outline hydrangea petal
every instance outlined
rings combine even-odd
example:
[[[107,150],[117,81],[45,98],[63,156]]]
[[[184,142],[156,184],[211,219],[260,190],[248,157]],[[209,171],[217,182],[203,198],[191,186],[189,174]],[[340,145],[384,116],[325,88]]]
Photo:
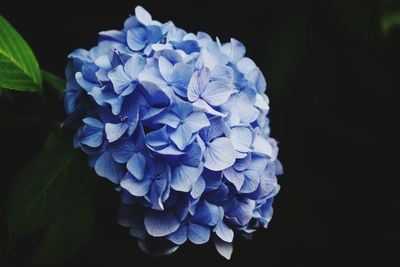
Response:
[[[144,223],[146,230],[151,236],[158,237],[166,236],[176,231],[180,227],[180,223],[172,212],[168,211],[160,211],[148,210],[145,215],[144,219]]]
[[[204,166],[208,169],[215,171],[219,171],[227,168],[233,165],[235,161],[235,153],[234,148],[230,140],[225,137],[215,139],[209,143],[204,152]]]
[[[188,231],[187,236],[188,234],[188,239],[194,244],[202,244],[207,243],[210,237],[210,229],[209,227],[197,224],[191,223],[190,225],[189,223]]]

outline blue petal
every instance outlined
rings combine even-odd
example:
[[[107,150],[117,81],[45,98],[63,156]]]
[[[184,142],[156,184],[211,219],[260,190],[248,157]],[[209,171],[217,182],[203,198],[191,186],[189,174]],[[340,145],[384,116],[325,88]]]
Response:
[[[133,54],[132,57],[127,60],[124,66],[124,70],[126,74],[130,77],[131,80],[137,80],[138,77],[140,72],[142,71],[146,63],[146,61],[143,57],[138,54]]]
[[[159,211],[148,210],[145,215],[144,219],[144,223],[146,230],[151,236],[158,237],[166,236],[176,231],[180,227],[180,223],[172,212],[168,211],[163,212]]]
[[[194,215],[192,219],[193,222],[205,225],[209,225],[212,226],[217,224],[220,218],[220,213],[219,208],[215,205],[212,204],[205,201],[202,201],[197,207]]]
[[[231,94],[232,94],[233,90],[231,86],[225,82],[221,81],[214,81],[209,83],[208,83],[201,95],[204,100],[208,103],[214,106],[217,106],[222,104],[226,102]]]
[[[170,112],[164,112],[155,118],[153,122],[155,123],[159,123],[167,125],[173,128],[177,128],[180,122],[180,118],[174,113]]]
[[[180,150],[184,150],[189,143],[190,140],[192,136],[192,132],[190,128],[186,124],[182,124],[177,127],[177,128],[171,135],[170,137],[171,139],[176,145]]]
[[[245,180],[245,176],[243,172],[240,172],[236,171],[232,166],[231,168],[225,169],[223,172],[224,175],[226,179],[232,183],[236,188],[239,191],[243,185]]]
[[[255,154],[256,153],[257,153],[269,156],[270,157],[272,156],[273,152],[273,150],[271,144],[263,137],[259,135],[255,138],[253,145]]]
[[[252,144],[252,133],[250,129],[246,127],[235,127],[231,129],[230,134],[230,139],[235,149],[240,152],[247,152],[252,151],[249,149]]]
[[[132,175],[136,178],[140,180],[143,179],[146,161],[145,157],[142,153],[138,152],[140,153],[134,153],[127,163],[127,168]]]
[[[137,150],[135,146],[130,139],[126,138],[122,138],[110,144],[109,145],[109,149],[112,155],[115,160],[116,161],[120,163],[126,163],[132,156]]]
[[[258,188],[260,181],[260,173],[256,171],[252,170],[247,170],[244,172],[245,176],[245,177],[243,185],[240,190],[241,193],[249,193],[254,192]]]
[[[178,229],[178,230],[171,234],[166,237],[169,240],[174,243],[178,245],[181,245],[187,241],[187,232],[188,230],[186,225],[184,224],[182,224]]]
[[[245,57],[241,59],[237,62],[237,67],[239,71],[245,74],[249,72],[255,68],[257,68],[256,64],[250,58],[246,57]]]
[[[83,122],[88,125],[92,127],[101,129],[105,127],[104,126],[103,123],[98,120],[98,119],[91,117],[87,117],[83,119]]]
[[[185,154],[181,162],[186,165],[189,166],[195,167],[199,166],[200,163],[202,158],[202,151],[200,145],[194,142],[189,146],[188,146],[186,150],[185,149]]]
[[[230,210],[226,213],[227,218],[231,219],[233,223],[237,223],[240,225],[246,225],[251,220],[255,206],[255,202],[254,200],[246,199],[246,198],[241,201],[235,201],[232,206]]]
[[[152,18],[148,11],[146,11],[143,7],[139,6],[138,5],[135,9],[135,15],[138,21],[144,25],[146,25],[146,26],[152,22]]]
[[[80,72],[76,72],[75,77],[77,83],[84,89],[88,92],[90,92],[95,85],[94,83],[89,82],[83,78],[82,73]]]
[[[170,104],[170,100],[166,93],[161,90],[157,85],[151,82],[143,81],[141,83],[144,89],[142,92],[146,100],[151,106],[156,107],[164,107],[169,105]]]
[[[98,175],[102,177],[104,177],[108,179],[112,182],[117,184],[120,180],[122,175],[122,169],[121,165],[120,165],[114,161],[110,152],[106,151],[98,158],[95,164],[95,170]]]
[[[246,169],[249,165],[251,163],[252,159],[251,153],[248,153],[246,157],[241,159],[237,159],[233,167],[238,171],[242,171]]]
[[[219,171],[227,168],[233,165],[235,161],[235,151],[233,146],[230,140],[225,137],[215,139],[209,143],[204,152],[204,166],[208,169],[215,171]]]
[[[201,196],[205,189],[206,185],[205,180],[204,180],[201,175],[197,180],[193,186],[191,191],[190,193],[192,198],[196,199],[197,198]]]
[[[233,69],[227,66],[216,66],[211,73],[210,77],[212,80],[216,80],[221,81],[225,83],[229,84],[233,82]]]
[[[192,75],[193,71],[193,67],[187,64],[179,63],[178,63],[173,66],[172,73],[170,78],[170,82],[176,87],[184,89],[187,87]]]
[[[89,126],[90,127],[85,127],[84,131],[80,134],[79,135],[79,142],[90,147],[99,147],[103,142],[103,130],[98,128],[94,128]]]
[[[113,85],[114,89],[117,94],[121,94],[123,92],[127,89],[127,87],[131,85],[131,81],[130,77],[126,75],[125,71],[123,69],[122,65],[118,65],[116,68],[108,73],[108,76]]]
[[[174,170],[172,174],[171,185],[171,187],[177,191],[184,192],[189,192],[193,187],[196,181],[199,177],[201,174],[203,169],[202,166],[196,167],[192,167],[184,165],[178,165]]]
[[[185,121],[185,125],[186,125],[191,129],[192,133],[198,132],[201,129],[210,126],[210,123],[207,117],[204,113],[200,112],[194,112],[188,116]]]
[[[147,34],[146,29],[145,29],[142,27],[138,27],[128,30],[127,35],[127,44],[130,49],[134,51],[139,51],[146,47],[146,42]]]
[[[100,37],[102,40],[105,39],[109,39],[117,41],[123,43],[125,42],[126,37],[125,33],[117,30],[109,30],[107,31],[103,31],[99,32]]]
[[[105,126],[105,130],[107,138],[107,139],[109,142],[113,142],[120,138],[126,131],[129,127],[129,124],[125,123],[116,123],[118,124],[110,123],[106,123]]]
[[[161,56],[160,58],[159,56],[159,69],[162,76],[167,82],[169,82],[171,81],[171,77],[173,68],[173,65],[165,58]]]
[[[126,189],[128,192],[134,196],[140,197],[145,196],[148,192],[150,188],[151,184],[151,179],[148,179],[138,180],[128,173],[123,179],[122,179],[120,184],[122,188]]]
[[[218,239],[215,239],[214,243],[217,250],[220,255],[229,260],[230,260],[233,250],[233,246],[231,243],[225,242],[217,238]]]
[[[202,92],[204,88],[200,88],[199,85],[199,72],[197,71],[195,72],[194,72],[191,78],[188,86],[188,90],[187,94],[189,101],[193,102],[199,99],[199,97]]]
[[[225,54],[228,55],[229,58],[231,63],[235,63],[242,58],[245,54],[246,50],[244,45],[240,42],[233,38],[231,38],[230,43],[227,43],[223,45],[222,49]]]
[[[224,241],[229,242],[229,243],[233,241],[234,233],[232,229],[231,229],[221,220],[216,226],[214,230],[219,238],[220,238]]]
[[[202,99],[197,99],[193,104],[194,110],[204,112],[212,115],[219,116],[223,117],[224,115],[223,113],[219,112],[210,106],[207,102]]]
[[[146,138],[146,144],[154,148],[162,148],[168,145],[168,140],[169,136],[166,130],[166,127],[164,127],[154,131],[147,134],[145,140]]]
[[[188,232],[187,234],[190,241],[195,244],[202,244],[207,243],[210,237],[210,228],[206,226],[200,225],[194,223],[190,223],[188,227]]]

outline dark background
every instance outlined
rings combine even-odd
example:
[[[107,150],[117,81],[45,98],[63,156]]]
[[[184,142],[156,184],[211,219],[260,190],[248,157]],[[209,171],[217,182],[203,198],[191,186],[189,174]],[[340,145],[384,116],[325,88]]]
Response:
[[[1,1],[0,11],[24,37],[36,54],[41,66],[63,76],[67,54],[76,48],[89,48],[97,42],[97,31],[121,28],[124,20],[138,4],[143,6],[159,21],[173,20],[176,25],[191,32],[204,31],[225,41],[233,37],[243,42],[247,48],[247,55],[255,61],[266,75],[271,106],[270,116],[273,136],[280,142],[280,157],[285,173],[279,180],[282,187],[274,205],[275,213],[269,229],[258,231],[251,242],[237,237],[234,243],[235,249],[230,264],[273,266],[344,266],[351,265],[400,266],[398,254],[400,250],[400,201],[398,127],[399,120],[400,28],[395,28],[385,34],[381,31],[381,22],[384,14],[400,7],[397,1],[239,1],[117,1],[26,1]],[[212,264],[227,263],[215,252],[212,244],[199,246],[186,245],[171,256],[155,259],[148,257],[138,249],[133,238],[116,221],[118,195],[107,181],[98,181],[96,192],[96,227],[91,243],[68,263],[74,263],[134,266],[144,259],[150,264],[180,263],[188,266],[199,263]],[[45,130],[19,125],[15,122],[1,122],[1,175],[1,220],[0,239],[5,252],[7,237],[5,203],[13,177],[33,156],[41,147]],[[14,93],[12,97],[15,104],[10,105],[8,100],[1,99],[1,112],[39,114],[40,100],[35,96]],[[38,241],[38,235],[32,235],[22,242],[7,256],[3,253],[5,262],[11,265],[28,262]],[[54,105],[62,109],[61,102],[54,96]]]

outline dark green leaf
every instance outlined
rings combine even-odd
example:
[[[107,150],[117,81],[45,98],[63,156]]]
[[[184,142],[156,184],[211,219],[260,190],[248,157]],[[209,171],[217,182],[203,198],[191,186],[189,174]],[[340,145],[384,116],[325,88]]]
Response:
[[[60,212],[55,221],[51,223],[49,228],[46,233],[44,239],[39,247],[33,262],[40,264],[51,264],[60,263],[76,253],[80,249],[87,244],[91,236],[93,227],[93,201],[92,196],[93,180],[93,170],[89,169],[85,160],[73,160],[69,171],[70,175],[68,179],[70,179],[65,189],[68,195],[64,196],[65,200],[60,208]]]
[[[393,12],[388,12],[382,16],[381,27],[382,30],[385,35],[386,35],[390,32],[392,28],[396,27],[400,27],[400,11],[395,12],[391,11]]]
[[[85,244],[90,236],[92,223],[92,205],[93,171],[88,168],[86,160],[69,146],[64,144],[51,135],[43,150],[21,173],[16,179],[9,198],[8,215],[11,243],[29,233],[36,230],[48,228],[42,244],[39,248],[36,259],[37,262],[54,262],[68,258]]]
[[[3,16],[0,16],[0,87],[21,91],[32,92],[37,92],[41,91],[42,85],[42,80],[39,65],[31,49],[21,36],[8,22]]]
[[[62,78],[47,71],[42,69],[42,76],[44,81],[46,82],[58,92],[61,93],[64,91],[65,87],[65,80]]]

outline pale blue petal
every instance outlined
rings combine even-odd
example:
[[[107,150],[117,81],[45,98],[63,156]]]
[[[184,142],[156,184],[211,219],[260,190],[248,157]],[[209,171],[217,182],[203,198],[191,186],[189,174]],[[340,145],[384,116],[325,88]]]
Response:
[[[135,145],[127,138],[122,138],[110,144],[109,145],[109,150],[115,160],[116,161],[120,163],[125,163],[130,159],[133,154],[137,152]]]
[[[200,112],[194,112],[188,116],[185,121],[185,125],[186,125],[191,129],[192,133],[198,132],[202,128],[210,126],[210,123],[207,117],[204,113]]]
[[[104,126],[102,122],[95,118],[91,117],[87,117],[83,119],[83,122],[88,125],[92,127],[101,129],[105,127]]]
[[[233,240],[234,234],[233,230],[226,225],[222,219],[216,226],[214,229],[214,230],[219,238],[221,238],[223,241],[231,243]]]
[[[180,150],[184,150],[189,143],[190,140],[192,136],[192,132],[188,125],[184,124],[182,124],[177,127],[177,128],[171,135],[170,137],[172,141],[173,141]]]
[[[130,77],[131,80],[137,80],[140,72],[142,71],[146,63],[146,62],[145,58],[144,58],[138,54],[133,54],[132,57],[127,60],[124,66],[124,70],[126,74]]]
[[[118,65],[116,68],[108,73],[108,76],[113,85],[114,89],[117,94],[121,94],[124,90],[125,91],[128,86],[131,85],[131,80],[126,74],[123,69],[122,65]]]
[[[148,210],[145,215],[144,219],[144,223],[146,230],[151,236],[158,237],[166,236],[176,231],[180,227],[180,223],[175,216],[169,211],[163,211],[165,212],[158,211]]]
[[[121,165],[120,165],[113,160],[111,153],[107,151],[102,154],[97,160],[95,164],[95,170],[98,176],[104,177],[108,179],[112,182],[118,184],[120,181],[122,174],[122,169]]]
[[[246,127],[235,127],[231,129],[230,134],[230,139],[235,149],[240,152],[249,152],[251,151],[250,147],[252,144],[252,133],[250,129]]]
[[[251,193],[255,191],[258,187],[260,183],[260,173],[256,171],[252,170],[247,170],[244,172],[245,176],[245,177],[243,185],[240,190],[241,193]]]
[[[245,177],[244,173],[236,171],[232,166],[231,168],[225,169],[223,172],[224,175],[226,179],[232,183],[238,191],[240,190],[244,183]]]
[[[85,131],[81,134],[79,136],[79,142],[90,147],[99,147],[103,142],[104,138],[103,134],[103,130],[99,130],[98,128],[93,128],[89,129],[85,129]]]
[[[138,21],[144,25],[146,25],[146,26],[152,22],[152,18],[148,11],[146,11],[143,7],[139,6],[138,5],[135,9],[135,15]]]
[[[90,92],[95,85],[95,84],[88,81],[84,79],[81,72],[76,72],[75,77],[76,81],[85,91]]]
[[[146,40],[147,36],[146,29],[145,29],[142,27],[137,27],[129,30],[128,29],[127,36],[127,43],[129,48],[134,51],[139,51],[146,47]]]
[[[233,82],[233,69],[227,66],[218,66],[214,68],[210,75],[211,80],[216,80],[224,82],[228,84]]]
[[[169,82],[171,81],[171,77],[173,68],[173,65],[165,58],[161,56],[158,60],[159,65],[159,69],[161,74],[165,81]]]
[[[254,149],[253,149],[255,153],[257,153],[271,157],[273,153],[273,149],[271,144],[263,137],[259,135],[255,138],[253,145]]]
[[[171,187],[177,191],[184,192],[189,192],[193,187],[196,181],[199,177],[203,170],[202,166],[196,167],[192,167],[184,165],[178,165],[174,170],[172,174],[171,185]]]
[[[145,157],[142,153],[138,152],[140,153],[134,153],[127,163],[127,168],[130,173],[136,178],[140,180],[143,179],[146,161]]]
[[[128,174],[122,179],[120,184],[122,188],[126,189],[128,192],[134,196],[140,197],[145,196],[148,192],[150,188],[151,184],[151,179],[147,179],[139,180],[135,179],[132,175]]]
[[[217,111],[213,108],[205,101],[202,99],[197,99],[193,104],[194,110],[204,112],[212,115],[219,116],[223,117],[224,115],[224,114],[218,111]]]
[[[226,137],[222,137],[214,140],[208,144],[204,153],[204,166],[208,169],[215,171],[219,171],[227,168],[233,165],[235,161],[235,151],[233,146],[230,140]]]
[[[174,85],[175,87],[182,88],[186,89],[191,78],[193,71],[193,67],[187,64],[179,63],[178,63],[173,66],[172,73],[170,79],[170,83]]]
[[[200,176],[195,183],[192,188],[191,193],[190,191],[191,197],[195,199],[200,197],[204,191],[206,186],[205,180],[204,180],[202,176]]]
[[[177,245],[181,245],[187,241],[187,232],[188,230],[186,225],[184,224],[182,224],[178,229],[178,230],[171,234],[166,237],[169,240]]]
[[[166,112],[162,113],[154,119],[154,123],[164,124],[169,126],[173,128],[177,128],[180,122],[180,118],[174,113],[170,112]]]
[[[225,54],[229,57],[231,63],[235,63],[242,58],[245,54],[246,50],[244,45],[240,42],[233,38],[231,38],[230,43],[227,43],[223,45],[222,49]]]
[[[210,237],[210,228],[206,226],[190,223],[188,227],[188,232],[187,234],[190,241],[195,244],[202,244],[207,243]]]
[[[237,67],[239,71],[245,74],[249,72],[255,68],[257,68],[256,64],[250,58],[246,57],[245,57],[241,59],[237,62]]]
[[[189,101],[193,102],[199,99],[199,97],[202,92],[202,91],[199,87],[199,74],[197,70],[192,76],[189,83],[188,88],[187,96],[189,100]]]
[[[217,106],[222,104],[226,102],[231,94],[232,94],[233,90],[231,86],[225,82],[221,81],[214,81],[209,83],[208,83],[201,95],[202,98],[208,103],[214,106]]]
[[[107,138],[107,139],[109,142],[113,142],[120,138],[127,130],[129,128],[129,124],[125,123],[116,123],[118,124],[112,123],[106,123],[105,126],[105,130]]]
[[[214,242],[215,246],[219,254],[228,260],[230,260],[233,250],[233,246],[232,244],[219,239],[220,238],[218,238],[214,240]]]
[[[223,119],[222,119],[218,117],[215,117],[210,119],[210,123],[211,125],[209,127],[205,128],[200,131],[200,135],[204,141],[205,142],[209,142],[215,138],[219,137],[224,134],[225,130],[226,127],[224,122]]]

